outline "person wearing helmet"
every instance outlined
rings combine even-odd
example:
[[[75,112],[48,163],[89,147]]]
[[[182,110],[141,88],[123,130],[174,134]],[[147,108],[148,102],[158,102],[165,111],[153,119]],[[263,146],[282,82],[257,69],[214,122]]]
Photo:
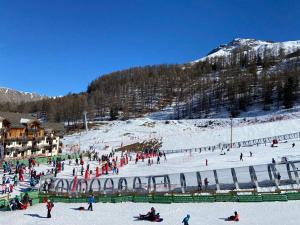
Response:
[[[189,225],[188,220],[189,222],[190,216],[188,213],[187,216],[183,219],[182,223],[185,225]]]

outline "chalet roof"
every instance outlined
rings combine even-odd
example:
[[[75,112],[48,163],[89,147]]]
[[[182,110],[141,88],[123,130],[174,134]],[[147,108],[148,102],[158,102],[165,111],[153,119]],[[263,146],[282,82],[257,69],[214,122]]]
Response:
[[[12,128],[20,128],[24,129],[25,128],[24,125],[20,124],[13,124],[9,127]]]
[[[16,113],[6,112],[1,112],[0,110],[0,117],[3,118],[4,118],[10,121],[11,123],[11,125],[20,125],[21,118],[29,118],[27,119],[32,120],[36,119],[29,114]]]

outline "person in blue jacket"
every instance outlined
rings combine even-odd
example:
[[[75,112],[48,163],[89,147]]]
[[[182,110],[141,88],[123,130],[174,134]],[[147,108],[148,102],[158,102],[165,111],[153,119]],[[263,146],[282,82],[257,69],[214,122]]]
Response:
[[[88,205],[88,210],[93,211],[93,203],[95,202],[94,197],[93,195],[90,195],[88,201],[89,207]]]
[[[189,225],[188,220],[189,222],[190,217],[189,213],[183,220],[182,223],[185,225]]]

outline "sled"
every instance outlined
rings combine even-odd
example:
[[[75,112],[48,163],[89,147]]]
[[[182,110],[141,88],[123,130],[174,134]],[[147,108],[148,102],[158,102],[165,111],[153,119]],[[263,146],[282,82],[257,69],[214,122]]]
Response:
[[[145,215],[142,215],[134,217],[137,221],[140,221],[145,220],[151,222],[162,222],[163,220],[163,218],[158,217],[154,219],[156,220],[148,220],[150,219],[144,216]]]

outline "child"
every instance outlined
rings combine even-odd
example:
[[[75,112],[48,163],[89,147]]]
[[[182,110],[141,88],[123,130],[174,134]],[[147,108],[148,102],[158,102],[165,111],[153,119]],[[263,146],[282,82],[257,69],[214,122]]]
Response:
[[[185,225],[189,225],[188,220],[189,222],[190,217],[189,213],[183,220],[182,223]]]
[[[46,208],[47,206],[47,218],[51,218],[51,211],[54,206],[54,205],[49,199],[47,202]]]
[[[6,189],[5,184],[2,184],[2,194],[5,194]]]
[[[235,211],[233,216],[228,217],[228,219],[226,220],[230,221],[234,221],[238,222],[240,220],[239,215],[237,212],[238,211]]]

